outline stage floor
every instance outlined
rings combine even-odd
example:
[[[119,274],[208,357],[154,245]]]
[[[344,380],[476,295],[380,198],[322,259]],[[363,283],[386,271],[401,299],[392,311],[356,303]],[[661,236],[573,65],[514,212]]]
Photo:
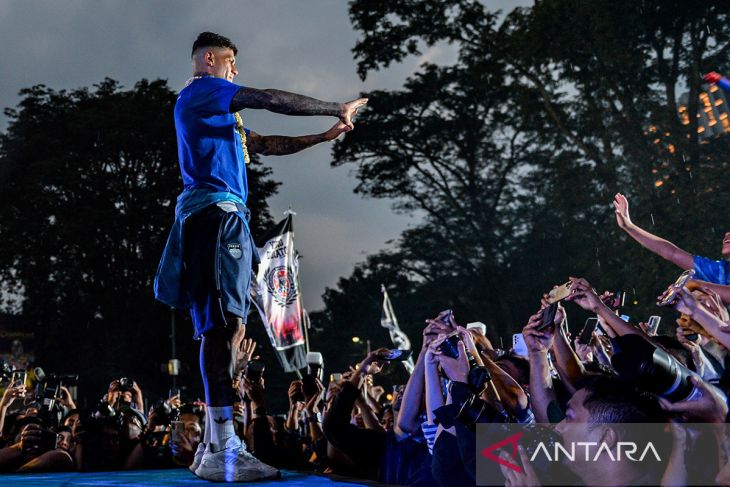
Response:
[[[64,487],[87,486],[142,486],[147,487],[170,486],[186,486],[190,485],[199,486],[222,485],[198,479],[186,469],[174,469],[170,470],[147,470],[116,472],[75,473],[21,474],[0,474],[0,486],[39,487],[53,487],[60,486]],[[334,487],[364,485],[375,485],[371,482],[346,479],[336,479],[325,476],[319,476],[306,473],[287,471],[282,471],[282,478],[274,481],[242,483],[242,485],[273,486],[299,486]]]

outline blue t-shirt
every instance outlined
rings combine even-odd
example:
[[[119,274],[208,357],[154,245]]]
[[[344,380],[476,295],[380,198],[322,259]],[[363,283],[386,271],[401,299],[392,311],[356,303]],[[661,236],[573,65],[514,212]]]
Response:
[[[213,77],[205,77],[195,80],[179,93],[174,111],[179,160],[185,189],[202,188],[230,192],[238,196],[245,202],[247,198],[247,181],[245,163],[240,135],[236,128],[235,116],[229,111],[232,98],[241,87],[224,79]]]
[[[723,260],[713,260],[706,257],[694,256],[694,262],[695,278],[700,280],[723,285],[730,285],[730,262]]]

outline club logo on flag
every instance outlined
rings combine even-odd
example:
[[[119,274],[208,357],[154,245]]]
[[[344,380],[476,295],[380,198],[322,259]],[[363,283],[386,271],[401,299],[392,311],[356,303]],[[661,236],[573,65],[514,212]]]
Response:
[[[293,278],[291,269],[287,266],[277,266],[277,267],[266,269],[263,280],[266,284],[267,290],[276,302],[282,306],[288,306],[296,300],[298,295],[295,283]]]

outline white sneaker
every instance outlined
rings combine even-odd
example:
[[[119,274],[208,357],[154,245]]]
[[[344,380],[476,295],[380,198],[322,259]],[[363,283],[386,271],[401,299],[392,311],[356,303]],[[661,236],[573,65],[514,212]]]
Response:
[[[204,443],[200,442],[194,455],[193,463],[190,465],[189,470],[193,473],[195,473],[201,462],[205,449],[206,445]]]
[[[195,475],[202,479],[221,482],[255,481],[279,478],[280,474],[278,470],[260,461],[247,451],[243,442],[235,435],[228,439],[224,449],[218,452],[211,452],[210,445],[206,447]]]

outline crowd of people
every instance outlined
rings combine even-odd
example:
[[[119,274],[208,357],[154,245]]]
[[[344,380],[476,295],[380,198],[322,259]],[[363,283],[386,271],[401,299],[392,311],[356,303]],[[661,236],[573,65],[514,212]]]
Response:
[[[575,485],[730,485],[730,440],[725,433],[728,413],[730,326],[730,266],[727,261],[695,256],[635,225],[629,217],[628,200],[619,194],[614,201],[618,226],[648,249],[688,270],[673,284],[657,283],[658,304],[677,310],[676,327],[659,329],[647,320],[635,324],[620,317],[621,300],[611,292],[599,292],[586,278],[574,277],[544,295],[510,349],[495,347],[480,326],[463,327],[450,309],[426,320],[415,368],[406,383],[389,392],[379,385],[382,368],[395,357],[385,348],[374,350],[347,371],[324,376],[314,369],[288,387],[289,410],[280,415],[268,410],[265,377],[252,340],[241,337],[237,347],[234,387],[239,401],[234,405],[236,433],[257,459],[276,468],[346,476],[399,485],[556,485],[556,479]],[[197,446],[206,439],[206,404],[182,402],[176,392],[147,408],[140,386],[128,378],[114,379],[97,405],[82,410],[76,407],[66,378],[7,371],[0,407],[0,472],[85,471],[187,467],[194,471]],[[478,437],[488,426],[518,426],[539,437],[558,441],[599,439],[611,448],[636,438],[637,431],[616,426],[631,423],[666,424],[667,441],[661,443],[669,460],[659,467],[625,460],[572,461],[546,466],[530,462],[530,448],[499,452],[502,463],[484,460],[477,448]],[[566,326],[572,306],[596,316],[583,330]],[[711,448],[699,463],[689,461],[700,443]],[[723,259],[730,259],[730,231],[722,240]],[[707,431],[682,426],[707,423]]]

